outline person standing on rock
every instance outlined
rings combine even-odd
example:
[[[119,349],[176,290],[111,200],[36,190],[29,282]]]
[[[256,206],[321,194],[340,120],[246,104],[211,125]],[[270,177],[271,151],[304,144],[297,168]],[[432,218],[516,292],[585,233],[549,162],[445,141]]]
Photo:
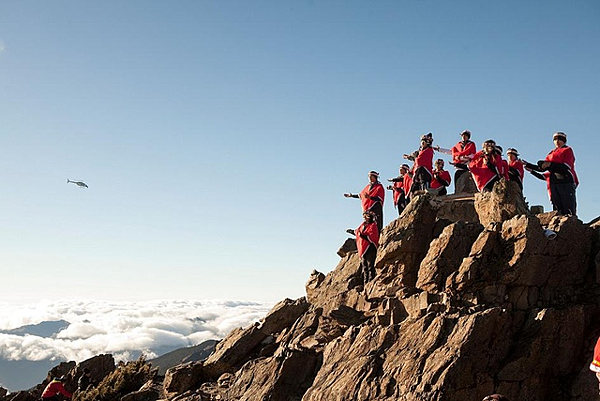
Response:
[[[444,169],[444,160],[438,158],[435,162],[435,168],[433,172],[433,177],[430,189],[433,194],[438,195],[447,195],[447,188],[451,182],[451,177],[449,172]]]
[[[507,153],[508,163],[509,169],[508,173],[509,181],[513,181],[516,182],[521,190],[523,189],[524,168],[524,164],[519,158],[519,154],[517,150],[513,148],[508,148]]]
[[[375,265],[375,261],[379,242],[380,232],[376,223],[376,217],[374,213],[370,211],[365,211],[363,214],[364,221],[356,230],[348,229],[347,232],[356,236],[356,243],[360,260],[360,265],[363,277],[363,281],[365,285],[370,281],[374,279],[376,274]]]
[[[370,171],[368,175],[370,183],[359,193],[361,194],[345,193],[344,197],[360,198],[363,212],[367,211],[371,211],[375,214],[377,221],[377,226],[380,231],[383,227],[383,206],[385,194],[385,190],[382,184],[378,181],[379,173],[375,171]]]
[[[530,171],[544,172],[544,176],[547,181],[551,202],[553,206],[553,210],[557,211],[559,215],[571,215],[576,216],[576,189],[579,183],[575,169],[575,156],[572,148],[566,145],[567,137],[565,133],[561,132],[555,132],[553,137],[555,147],[546,157],[544,161],[540,160],[537,164],[526,163],[526,168]]]
[[[398,211],[398,215],[401,215],[402,211],[403,211],[407,204],[407,195],[405,191],[404,184],[406,174],[407,175],[410,168],[407,164],[402,164],[399,169],[399,176],[388,180],[388,181],[394,183],[386,188],[393,191],[393,202]]]
[[[484,142],[482,150],[476,153],[468,165],[468,167],[472,175],[479,192],[488,192],[492,190],[494,184],[500,180],[501,176],[501,158],[497,150],[495,141],[490,139]]]
[[[434,150],[432,146],[433,142],[433,138],[432,133],[430,133],[421,136],[421,145],[419,149],[411,154],[404,154],[403,157],[414,162],[413,171],[413,185],[414,191],[427,190],[430,186],[433,175],[433,164]]]
[[[65,389],[63,385],[64,377],[58,377],[60,378],[55,378],[47,385],[42,394],[42,400],[47,401],[59,401],[59,393],[69,399],[72,397],[72,394]]]
[[[455,193],[475,193],[477,190],[468,169],[468,164],[477,152],[475,143],[470,140],[471,136],[471,132],[469,130],[465,130],[460,133],[461,139],[451,150],[453,160],[451,163],[456,169],[454,178],[455,186]]]

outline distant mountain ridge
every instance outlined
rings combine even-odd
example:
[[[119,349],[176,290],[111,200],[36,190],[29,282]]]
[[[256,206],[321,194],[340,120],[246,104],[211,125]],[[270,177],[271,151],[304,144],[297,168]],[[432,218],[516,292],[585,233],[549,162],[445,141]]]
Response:
[[[163,376],[169,368],[179,365],[183,363],[202,361],[206,359],[213,352],[215,347],[218,342],[217,340],[207,340],[195,346],[190,347],[180,348],[148,361],[153,367],[159,369],[158,374]]]
[[[67,328],[70,324],[70,322],[63,320],[58,320],[56,321],[44,321],[37,324],[25,325],[14,329],[8,330],[0,330],[0,334],[22,335],[33,335],[45,338],[53,337],[61,331]]]

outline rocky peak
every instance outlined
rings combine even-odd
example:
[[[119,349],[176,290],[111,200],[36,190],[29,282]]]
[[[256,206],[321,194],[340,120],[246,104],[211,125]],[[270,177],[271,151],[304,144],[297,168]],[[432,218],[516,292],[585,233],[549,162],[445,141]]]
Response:
[[[362,286],[358,256],[349,241],[339,250],[340,262],[329,274],[313,271],[308,279],[305,298],[281,301],[260,323],[233,331],[205,362],[191,362],[168,370],[164,378],[154,376],[140,394],[130,393],[126,399],[197,400],[442,400],[449,401],[480,400],[488,394],[501,393],[511,400],[597,400],[597,381],[588,368],[596,338],[600,335],[600,307],[598,223],[584,225],[578,218],[530,213],[517,187],[502,182],[490,193],[464,198],[416,196],[400,217],[383,229],[376,262],[377,278]]]

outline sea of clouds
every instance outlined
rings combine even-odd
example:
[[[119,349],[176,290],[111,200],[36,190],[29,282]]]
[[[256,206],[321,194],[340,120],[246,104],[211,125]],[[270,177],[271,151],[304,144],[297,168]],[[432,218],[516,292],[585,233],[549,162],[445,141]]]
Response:
[[[49,338],[31,335],[0,334],[0,359],[38,361],[51,359],[81,362],[96,355],[107,353],[113,354],[115,360],[126,360],[136,359],[141,350],[148,360],[158,356],[157,352],[196,345],[206,340],[223,338],[233,329],[246,326],[263,318],[272,307],[272,303],[217,300],[199,301],[173,300],[140,302],[74,301],[43,301],[27,304],[1,303],[0,330],[11,330],[25,325],[38,324],[42,322],[64,320],[70,323],[69,327]]]

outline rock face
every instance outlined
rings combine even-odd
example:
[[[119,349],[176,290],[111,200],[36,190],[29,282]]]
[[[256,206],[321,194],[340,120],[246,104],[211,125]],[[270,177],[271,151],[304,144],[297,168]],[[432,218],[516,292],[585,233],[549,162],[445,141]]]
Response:
[[[583,401],[598,399],[598,382],[588,369],[595,341],[600,334],[600,242],[598,233],[600,223],[585,224],[573,217],[529,213],[520,192],[502,182],[490,194],[478,194],[471,200],[462,199],[459,206],[423,194],[412,201],[402,215],[383,230],[376,262],[377,278],[363,287],[360,277],[358,256],[348,243],[343,248],[338,266],[328,274],[313,271],[306,284],[306,298],[281,301],[260,323],[233,331],[206,361],[181,365],[169,370],[164,379],[156,378],[146,386],[153,389],[149,399],[142,390],[129,398],[188,401],[215,400],[329,401],[334,400],[430,400],[449,401],[480,400],[487,395],[500,392],[510,400]]]

